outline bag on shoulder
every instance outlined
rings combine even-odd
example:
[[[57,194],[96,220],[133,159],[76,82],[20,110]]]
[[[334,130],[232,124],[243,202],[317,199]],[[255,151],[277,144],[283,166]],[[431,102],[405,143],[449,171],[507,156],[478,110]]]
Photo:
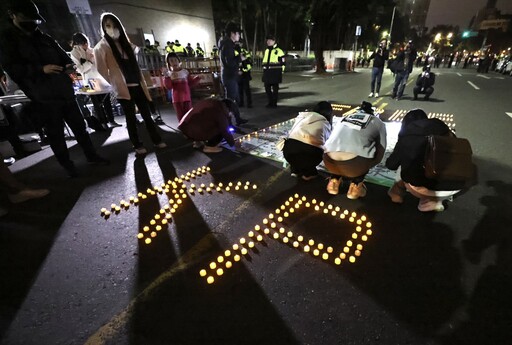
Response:
[[[396,73],[397,64],[397,60],[395,59],[389,59],[387,64],[387,68],[391,70],[392,73]]]
[[[442,182],[462,182],[466,186],[476,183],[476,168],[472,161],[472,151],[470,143],[467,139],[459,138],[452,136],[445,136],[431,135],[427,137],[427,141],[424,164],[425,164],[425,177]]]

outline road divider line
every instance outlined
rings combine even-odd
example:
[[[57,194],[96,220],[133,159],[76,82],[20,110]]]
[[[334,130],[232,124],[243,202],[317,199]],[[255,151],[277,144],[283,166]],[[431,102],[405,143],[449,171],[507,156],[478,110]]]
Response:
[[[462,77],[462,74],[458,73],[455,73],[459,76]]]
[[[492,79],[490,77],[478,74],[477,73],[477,77],[479,77],[487,79]]]
[[[506,112],[507,115],[512,118],[512,112]]]
[[[480,88],[470,81],[467,81],[471,86],[477,90],[481,89]]]
[[[503,80],[506,78],[502,77],[494,77],[497,79]]]

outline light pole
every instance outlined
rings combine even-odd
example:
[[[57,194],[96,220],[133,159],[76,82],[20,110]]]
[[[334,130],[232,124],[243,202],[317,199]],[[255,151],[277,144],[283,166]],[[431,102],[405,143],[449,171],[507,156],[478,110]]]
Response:
[[[394,6],[392,16],[390,27],[389,34],[389,41],[388,43],[390,46],[391,42],[391,37],[393,26],[395,14],[396,8],[396,6]]]

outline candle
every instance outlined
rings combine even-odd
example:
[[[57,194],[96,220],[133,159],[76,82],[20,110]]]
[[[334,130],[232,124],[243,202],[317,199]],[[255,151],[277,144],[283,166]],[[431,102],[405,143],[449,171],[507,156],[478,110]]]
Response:
[[[110,211],[107,210],[104,214],[107,219],[110,215],[111,214]]]
[[[370,236],[372,235],[372,230],[370,229],[369,228],[366,232],[367,235]]]
[[[348,253],[350,250],[350,248],[345,246],[343,249],[343,252]]]
[[[318,249],[314,249],[313,252],[314,256],[318,256],[320,252],[319,251]]]
[[[271,223],[271,228],[276,228],[277,224],[274,222]]]
[[[137,237],[138,239],[142,239],[144,236],[142,233],[138,233]]]
[[[293,247],[295,248],[299,247],[299,242],[295,241],[293,243]]]
[[[245,255],[249,252],[248,251],[244,246],[241,250],[241,254],[244,255]]]
[[[289,231],[287,234],[287,236],[291,238],[292,236],[293,238],[293,232]]]
[[[151,243],[151,239],[150,238],[146,238],[145,241],[146,244],[150,244]]]
[[[246,239],[243,237],[239,239],[240,244],[245,244],[246,243]]]
[[[307,245],[305,245],[303,250],[305,251],[303,252],[309,252],[310,251],[310,247]]]
[[[282,226],[279,230],[279,233],[284,234],[285,232],[285,230]]]
[[[317,247],[320,251],[321,250],[324,248],[324,245],[321,243],[318,243]]]
[[[333,253],[333,247],[329,246],[328,248],[327,246],[327,252],[329,253]]]
[[[302,235],[299,235],[297,238],[298,241],[301,242],[302,242],[304,238],[303,237]]]
[[[335,262],[336,265],[340,265],[341,263],[341,262],[340,258],[335,258],[334,262]]]
[[[260,242],[263,240],[263,236],[262,235],[258,235],[257,237],[257,241],[261,241]]]
[[[353,233],[352,236],[353,239],[357,239],[358,237],[357,233]]]
[[[371,228],[372,227],[372,223],[371,222],[367,222],[366,225],[367,228]]]
[[[156,222],[153,218],[150,222],[151,225],[155,225],[156,223]]]
[[[343,259],[342,260],[346,258],[346,254],[344,253],[340,253],[339,257],[341,258],[339,259]]]
[[[227,258],[228,257],[231,255],[231,251],[229,250],[225,250],[224,254]]]
[[[356,255],[354,256],[360,256],[361,254],[362,253],[358,250],[355,250],[354,254]]]
[[[101,211],[100,211],[102,214],[106,212],[108,210],[105,208],[101,208]]]
[[[211,262],[209,265],[209,266],[211,269],[215,269],[217,266],[215,262]]]
[[[351,240],[348,240],[346,243],[347,246],[350,247],[354,244],[353,243]]]
[[[315,242],[313,239],[310,239],[308,242],[309,245],[312,246],[316,243]]]
[[[217,260],[220,264],[221,263],[224,261],[224,257],[222,256],[218,256]]]
[[[238,262],[238,260],[239,262],[241,258],[237,253],[234,257],[234,261]]]
[[[279,238],[279,234],[278,233],[274,233],[273,236],[274,239],[278,239]]]
[[[228,269],[232,267],[232,262],[230,261],[226,261],[225,265]]]
[[[211,276],[210,275],[207,279],[207,283],[210,284],[212,284],[214,282],[214,278]]]
[[[264,233],[268,235],[270,232],[271,231],[267,228],[265,228],[264,231]]]
[[[253,231],[249,231],[248,236],[250,237],[254,237],[254,232]]]
[[[288,243],[289,242],[289,238],[287,237],[283,237],[282,241],[284,242],[282,243]]]
[[[218,268],[216,272],[218,276],[222,276],[224,272],[222,268]]]
[[[280,215],[277,220],[279,221],[277,222],[282,222],[283,220],[283,219]]]
[[[350,262],[353,263],[357,260],[356,259],[354,256],[350,256],[349,259]]]
[[[156,220],[160,219],[160,215],[158,214],[157,213],[154,217],[155,221]]]
[[[205,269],[201,269],[199,273],[201,277],[202,277],[206,276],[207,272]]]
[[[144,232],[146,232],[150,230],[149,226],[144,226],[143,229]]]
[[[156,228],[157,231],[161,231],[162,227],[159,225],[157,225]]]
[[[254,231],[259,231],[261,229],[260,226],[261,225],[255,225],[254,229],[256,230]]]
[[[322,259],[324,260],[328,260],[329,256],[327,253],[323,253],[322,255]]]
[[[232,248],[234,249],[232,250],[236,250],[235,251],[239,249],[239,245],[237,244],[233,244]]]
[[[362,241],[367,241],[367,239],[368,239],[366,235],[364,235],[361,237]]]
[[[248,247],[250,248],[253,248],[255,245],[253,241],[251,241],[248,243]]]

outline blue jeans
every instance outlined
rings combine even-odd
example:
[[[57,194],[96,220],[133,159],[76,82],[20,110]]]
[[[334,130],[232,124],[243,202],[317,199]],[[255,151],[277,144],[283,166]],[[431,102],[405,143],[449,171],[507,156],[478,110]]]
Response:
[[[233,101],[238,105],[240,103],[238,81],[237,79],[225,78],[224,77],[222,81],[225,89],[225,98],[231,99]]]
[[[372,71],[371,82],[371,90],[372,94],[374,92],[379,93],[380,91],[381,83],[383,72],[383,67],[373,67]],[[375,87],[375,82],[377,83],[376,88]]]
[[[405,71],[397,72],[393,89],[393,97],[396,97],[401,98],[404,92],[405,87],[409,76],[409,72],[407,70]]]

